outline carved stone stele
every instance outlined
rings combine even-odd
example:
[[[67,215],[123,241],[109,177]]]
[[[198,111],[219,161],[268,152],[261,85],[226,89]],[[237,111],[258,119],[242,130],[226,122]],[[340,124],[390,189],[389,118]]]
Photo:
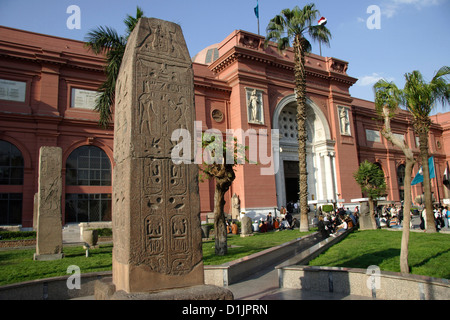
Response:
[[[173,23],[152,18],[141,18],[128,40],[117,83],[115,99],[114,157],[115,163],[113,185],[113,282],[117,291],[134,292],[146,292],[204,284],[204,274],[202,258],[198,180],[198,168],[191,158],[191,164],[175,164],[171,158],[171,151],[179,142],[170,140],[175,129],[186,129],[194,136],[194,122],[195,118],[193,74],[191,59],[180,27]]]
[[[63,257],[61,209],[62,183],[62,149],[58,147],[50,147],[44,146],[40,148],[39,157],[39,172],[38,181],[37,212],[36,231],[37,229],[36,252],[34,256],[34,260],[51,260],[60,259]]]

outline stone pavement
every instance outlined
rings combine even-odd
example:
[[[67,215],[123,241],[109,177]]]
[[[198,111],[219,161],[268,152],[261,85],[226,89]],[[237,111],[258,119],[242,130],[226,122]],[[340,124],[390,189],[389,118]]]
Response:
[[[278,272],[274,265],[256,273],[249,277],[229,286],[228,289],[233,292],[234,298],[236,300],[370,300],[369,298],[360,296],[342,294],[336,293],[322,292],[294,289],[287,289],[279,288],[278,279]]]

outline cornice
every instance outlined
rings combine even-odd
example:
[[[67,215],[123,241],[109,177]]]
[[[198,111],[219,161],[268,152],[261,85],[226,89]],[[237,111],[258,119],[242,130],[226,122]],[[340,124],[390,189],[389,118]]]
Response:
[[[75,54],[67,51],[52,51],[30,46],[16,44],[4,41],[0,41],[0,58],[24,61],[40,64],[49,64],[61,67],[66,67],[103,73],[106,60],[102,56],[97,57],[86,55]]]
[[[294,73],[294,62],[289,60],[279,58],[275,56],[262,51],[238,46],[234,46],[217,60],[209,66],[209,69],[216,74],[220,73],[236,62],[257,62],[276,69],[279,69]],[[305,64],[306,76],[342,83],[350,86],[354,84],[358,79],[349,76],[345,74],[347,66],[344,61],[328,57],[329,61],[325,61],[329,66],[328,70],[319,69]]]

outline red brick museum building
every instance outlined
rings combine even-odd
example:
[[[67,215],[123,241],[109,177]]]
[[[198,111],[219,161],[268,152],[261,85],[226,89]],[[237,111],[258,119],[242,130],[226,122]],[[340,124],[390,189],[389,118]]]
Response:
[[[113,123],[107,130],[98,127],[98,114],[93,109],[97,89],[104,79],[104,57],[95,55],[86,49],[83,42],[4,27],[0,26],[0,225],[19,225],[25,228],[33,227],[33,209],[34,195],[37,191],[39,148],[43,146],[57,146],[63,149],[63,181],[62,216],[63,224],[111,220],[112,171],[114,167],[113,150]],[[298,163],[293,66],[293,52],[278,53],[273,46],[264,47],[264,37],[240,30],[233,32],[222,41],[205,49],[193,57],[196,120],[200,122],[203,131],[214,128],[224,132],[228,129],[241,130],[248,133],[248,139],[258,141],[259,155],[258,164],[245,164],[236,168],[236,179],[227,195],[227,209],[230,213],[231,195],[239,195],[241,210],[255,217],[286,205],[287,201],[296,201],[298,184]],[[361,198],[361,192],[353,177],[360,163],[366,159],[379,164],[384,171],[388,187],[387,201],[400,201],[403,197],[404,157],[402,152],[384,139],[380,132],[381,124],[375,121],[374,103],[352,97],[348,90],[357,80],[348,74],[349,63],[340,59],[312,54],[306,58],[308,109],[308,137],[307,150],[309,203],[338,202],[352,206],[351,199]],[[450,160],[450,113],[434,115],[429,137],[430,153],[435,159],[436,179],[431,180],[435,199],[449,197],[442,181],[446,161]],[[393,131],[404,138],[418,155],[418,149],[409,114],[402,111],[392,122]],[[201,214],[203,220],[213,209],[213,181],[200,183]],[[420,184],[413,187],[413,198],[423,192]],[[414,175],[420,167],[418,163],[414,170]]]

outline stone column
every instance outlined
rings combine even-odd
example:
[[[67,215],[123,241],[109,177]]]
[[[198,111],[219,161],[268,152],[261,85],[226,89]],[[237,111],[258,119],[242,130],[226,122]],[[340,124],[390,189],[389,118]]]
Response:
[[[323,200],[324,198],[323,174],[322,171],[322,159],[321,154],[319,154],[315,157],[316,161],[317,175],[317,186],[316,191],[317,189],[317,195],[316,200]]]
[[[326,152],[321,154],[324,158],[325,178],[327,182],[326,185],[326,199],[329,200],[335,200],[336,196],[334,192],[334,180],[333,176],[332,163],[331,156],[330,152]]]
[[[193,162],[194,121],[195,117],[193,75],[191,59],[180,27],[173,23],[151,18],[141,18],[128,40],[116,87],[115,125],[114,132],[114,155],[115,163],[113,185],[113,229],[114,239],[113,262],[113,282],[117,291],[124,291],[128,293],[147,292],[200,285],[204,284],[204,274],[202,258],[198,180],[198,167]],[[178,142],[170,140],[175,129],[184,129],[190,132],[192,149],[190,163],[174,163],[170,154]]]
[[[38,194],[38,204],[37,231],[36,252],[34,256],[34,260],[52,260],[63,258],[62,235],[61,209],[62,179],[61,173],[62,165],[62,150],[58,147],[47,147],[45,146],[40,148],[39,161]]]

